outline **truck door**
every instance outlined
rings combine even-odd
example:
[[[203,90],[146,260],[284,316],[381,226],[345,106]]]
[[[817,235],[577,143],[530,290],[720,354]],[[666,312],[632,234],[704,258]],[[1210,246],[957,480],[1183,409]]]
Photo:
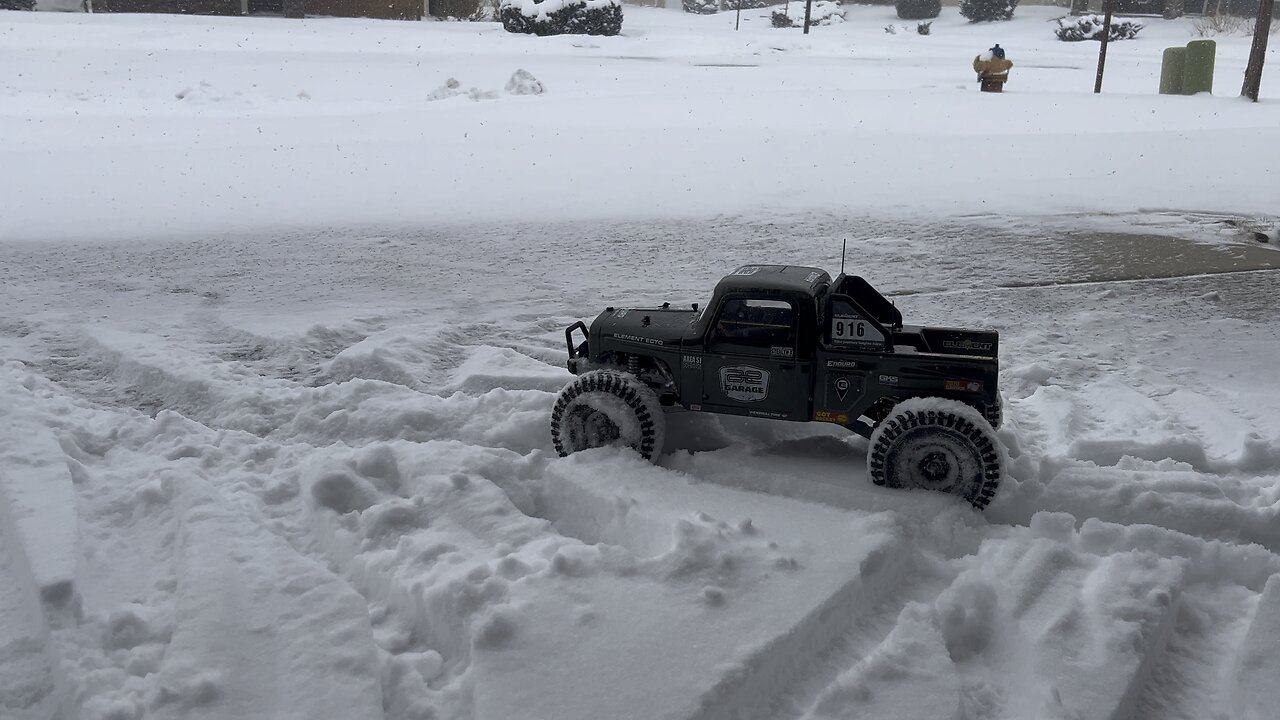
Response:
[[[703,362],[703,395],[704,409],[727,413],[784,419],[807,420],[809,399],[809,359],[798,360],[797,349],[799,312],[790,300],[729,296],[721,304],[707,334],[707,352]]]

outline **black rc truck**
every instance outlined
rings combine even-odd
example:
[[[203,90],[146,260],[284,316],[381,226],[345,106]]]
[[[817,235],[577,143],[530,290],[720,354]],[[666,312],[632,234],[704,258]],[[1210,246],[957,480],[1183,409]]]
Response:
[[[1002,419],[997,382],[998,334],[994,331],[904,326],[900,311],[861,277],[841,273],[834,280],[822,269],[795,266],[753,265],[738,268],[719,282],[707,307],[642,309],[609,307],[588,326],[579,321],[565,330],[569,371],[578,376],[561,391],[552,410],[550,434],[560,455],[616,443],[629,446],[652,461],[662,453],[666,411],[677,409],[805,422],[815,421],[839,424],[869,439],[868,473],[875,484],[898,488],[924,488],[957,494],[981,510],[990,502],[1001,479],[1003,452],[995,433]]]

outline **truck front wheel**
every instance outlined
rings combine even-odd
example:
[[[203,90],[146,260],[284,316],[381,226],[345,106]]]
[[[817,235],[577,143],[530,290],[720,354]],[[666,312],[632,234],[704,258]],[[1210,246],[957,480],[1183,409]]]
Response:
[[[633,376],[612,370],[597,370],[582,375],[567,385],[557,397],[551,416],[551,434],[555,449],[562,456],[590,448],[618,445],[634,448],[645,459],[656,461],[663,448],[665,425],[665,418],[656,393]]]
[[[936,490],[961,496],[979,510],[985,508],[994,496],[1002,477],[1003,453],[990,423],[976,410],[960,402],[933,398],[914,398],[898,404],[872,434],[869,441],[868,472],[874,484],[896,488]]]

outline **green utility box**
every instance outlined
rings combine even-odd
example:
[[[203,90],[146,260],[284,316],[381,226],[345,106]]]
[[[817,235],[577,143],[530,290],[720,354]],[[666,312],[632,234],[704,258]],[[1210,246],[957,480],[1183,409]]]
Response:
[[[1183,77],[1186,55],[1186,47],[1173,47],[1164,50],[1162,64],[1159,89],[1159,94],[1182,94]]]
[[[1216,51],[1216,42],[1212,40],[1195,40],[1187,44],[1185,64],[1184,65],[1182,94],[1193,95],[1200,92],[1212,92],[1213,79]]]
[[[1185,47],[1166,48],[1163,55],[1159,90],[1160,94],[1176,94],[1193,95],[1200,92],[1212,92],[1212,88],[1216,54],[1216,42],[1212,40],[1197,40],[1189,42]]]

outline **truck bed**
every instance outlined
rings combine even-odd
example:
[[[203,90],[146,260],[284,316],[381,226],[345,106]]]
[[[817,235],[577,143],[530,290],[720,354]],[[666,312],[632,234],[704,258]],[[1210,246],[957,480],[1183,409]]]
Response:
[[[893,332],[894,352],[913,352],[984,358],[998,358],[999,335],[995,331],[980,331],[955,328],[912,326],[905,326]]]

